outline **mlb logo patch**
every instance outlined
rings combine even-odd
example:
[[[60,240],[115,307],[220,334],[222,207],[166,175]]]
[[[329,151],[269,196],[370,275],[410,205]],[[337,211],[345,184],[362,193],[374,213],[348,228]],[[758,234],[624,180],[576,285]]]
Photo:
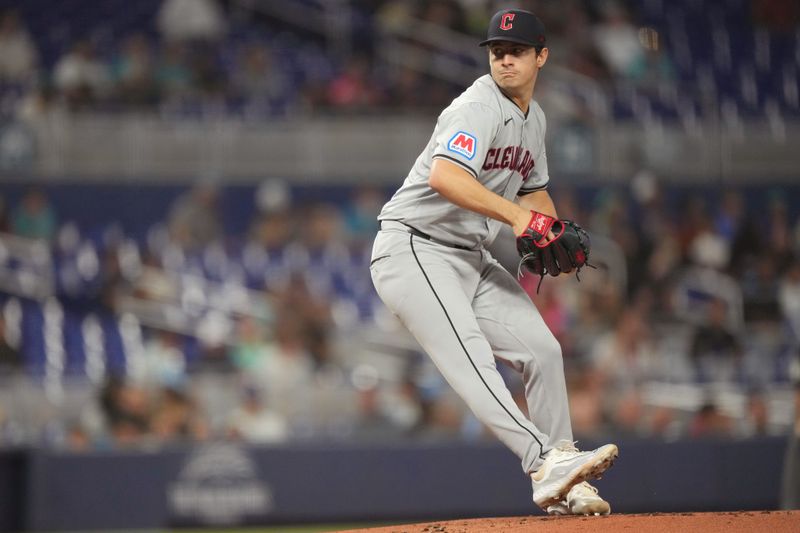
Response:
[[[448,143],[448,150],[459,154],[463,156],[468,160],[472,160],[476,152],[477,139],[474,136],[462,131],[459,131],[452,137]]]

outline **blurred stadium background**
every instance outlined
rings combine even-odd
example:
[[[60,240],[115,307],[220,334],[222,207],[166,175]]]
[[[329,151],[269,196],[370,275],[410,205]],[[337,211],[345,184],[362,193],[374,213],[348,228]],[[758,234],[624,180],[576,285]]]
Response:
[[[533,513],[529,489],[511,455],[499,447],[448,388],[417,345],[379,303],[366,268],[378,209],[403,179],[443,107],[487,67],[477,42],[494,10],[512,5],[536,11],[548,28],[551,54],[536,95],[547,115],[551,189],[561,215],[578,220],[593,233],[596,262],[609,266],[572,279],[521,280],[563,346],[575,435],[583,443],[620,440],[622,459],[601,486],[619,511],[797,507],[800,484],[785,451],[797,429],[798,350],[800,335],[800,4],[792,0],[569,0],[556,1],[412,0],[0,0],[0,531],[376,520]],[[509,269],[517,269],[512,241],[506,234],[493,250]],[[662,475],[643,467],[655,457],[666,462]]]

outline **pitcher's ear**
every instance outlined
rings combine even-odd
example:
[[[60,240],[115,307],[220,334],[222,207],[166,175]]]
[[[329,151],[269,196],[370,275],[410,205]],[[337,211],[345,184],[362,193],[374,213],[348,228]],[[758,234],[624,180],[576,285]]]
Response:
[[[537,67],[541,68],[545,63],[547,59],[548,55],[548,49],[546,48],[542,48],[542,49],[538,51],[537,58],[536,56]]]

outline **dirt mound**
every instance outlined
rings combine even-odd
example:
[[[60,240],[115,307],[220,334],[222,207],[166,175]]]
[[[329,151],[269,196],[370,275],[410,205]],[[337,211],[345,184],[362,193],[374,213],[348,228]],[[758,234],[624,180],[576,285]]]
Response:
[[[605,517],[510,517],[444,521],[355,530],[349,530],[349,533],[429,533],[582,533],[593,530],[608,532],[662,533],[679,531],[683,533],[730,533],[764,531],[772,533],[795,532],[800,531],[800,511],[746,511],[742,512],[696,513],[613,514]]]

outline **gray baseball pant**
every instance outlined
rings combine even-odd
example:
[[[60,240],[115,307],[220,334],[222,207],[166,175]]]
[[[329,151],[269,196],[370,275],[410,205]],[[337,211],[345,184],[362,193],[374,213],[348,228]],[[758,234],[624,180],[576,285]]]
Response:
[[[523,471],[534,472],[541,464],[543,455],[561,440],[572,440],[567,394],[560,346],[532,302],[513,276],[485,250],[466,250],[453,248],[412,234],[401,223],[384,221],[374,243],[370,269],[373,282],[381,299],[409,330],[428,354],[444,377],[482,423],[489,427],[497,437],[521,459]],[[497,369],[495,359],[505,361],[522,374],[530,420],[520,411]]]

